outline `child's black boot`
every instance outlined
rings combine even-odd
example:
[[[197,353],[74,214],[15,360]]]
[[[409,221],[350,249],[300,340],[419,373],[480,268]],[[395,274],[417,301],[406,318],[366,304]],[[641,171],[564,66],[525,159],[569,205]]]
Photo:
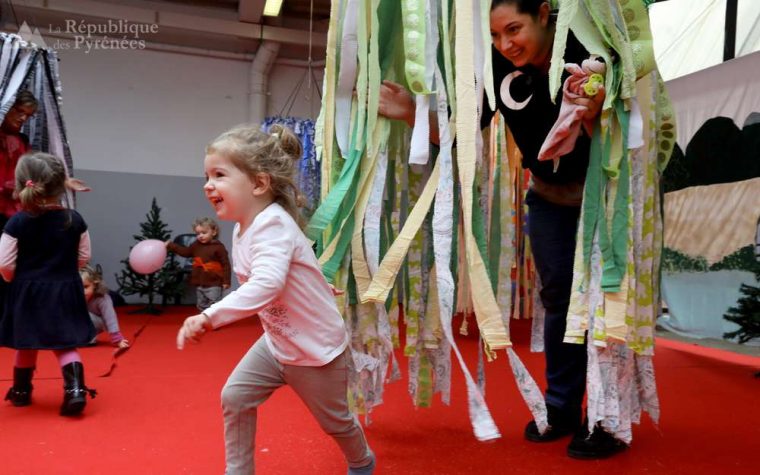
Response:
[[[86,397],[88,393],[93,399],[97,393],[94,389],[90,389],[85,386],[83,366],[81,362],[75,361],[62,367],[62,371],[64,382],[64,393],[63,402],[60,410],[60,414],[66,416],[71,416],[80,414],[86,405]]]
[[[14,381],[13,385],[8,391],[4,399],[10,401],[13,405],[18,407],[30,405],[33,386],[31,383],[34,371],[34,367],[28,368],[24,368],[14,367]]]

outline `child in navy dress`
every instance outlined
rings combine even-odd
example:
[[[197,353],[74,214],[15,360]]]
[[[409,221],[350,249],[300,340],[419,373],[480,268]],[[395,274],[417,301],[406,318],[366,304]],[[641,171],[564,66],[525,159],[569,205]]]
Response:
[[[61,415],[75,415],[81,413],[86,404],[86,394],[94,398],[95,392],[85,386],[83,365],[76,348],[87,344],[96,334],[89,316],[82,283],[78,270],[86,264],[90,256],[90,241],[86,223],[77,211],[64,208],[60,203],[65,189],[66,173],[62,162],[54,156],[43,153],[25,154],[19,161],[15,171],[16,192],[23,208],[9,220],[0,239],[0,274],[7,283],[0,321],[0,346],[15,348],[14,383],[4,398],[17,407],[31,404],[32,382],[38,350],[45,349],[54,351],[62,370],[64,385],[63,401],[60,411]]]

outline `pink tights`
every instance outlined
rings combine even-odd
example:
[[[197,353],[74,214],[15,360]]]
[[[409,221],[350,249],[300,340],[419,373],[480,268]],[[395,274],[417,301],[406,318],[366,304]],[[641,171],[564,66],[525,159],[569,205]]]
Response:
[[[36,365],[38,350],[17,350],[15,360],[14,366],[20,368],[34,368]],[[81,362],[81,357],[76,349],[66,349],[64,350],[53,350],[53,352],[56,356],[61,367],[73,362]]]

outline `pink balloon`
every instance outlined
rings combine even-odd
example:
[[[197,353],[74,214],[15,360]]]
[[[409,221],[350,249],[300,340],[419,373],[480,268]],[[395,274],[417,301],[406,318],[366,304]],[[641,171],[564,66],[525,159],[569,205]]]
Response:
[[[149,239],[138,242],[131,250],[129,256],[129,264],[135,272],[142,274],[151,274],[159,270],[163,265],[167,255],[166,247],[165,243],[159,240],[152,239]]]

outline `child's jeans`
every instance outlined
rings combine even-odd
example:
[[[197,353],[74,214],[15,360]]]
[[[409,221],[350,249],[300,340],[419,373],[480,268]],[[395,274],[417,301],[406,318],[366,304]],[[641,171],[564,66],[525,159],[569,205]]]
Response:
[[[215,287],[202,287],[200,286],[196,288],[196,296],[197,300],[196,305],[201,312],[205,310],[213,304],[220,300],[223,292],[223,288],[219,286]]]
[[[231,374],[222,391],[222,401],[225,429],[226,475],[248,475],[254,473],[254,445],[258,407],[278,388],[286,384],[290,386],[304,402],[323,430],[335,440],[343,452],[350,467],[364,467],[372,461],[372,454],[358,420],[349,410],[347,400],[348,358],[351,353],[347,350],[325,366],[317,367],[283,365],[273,358],[263,335],[241,360]]]

